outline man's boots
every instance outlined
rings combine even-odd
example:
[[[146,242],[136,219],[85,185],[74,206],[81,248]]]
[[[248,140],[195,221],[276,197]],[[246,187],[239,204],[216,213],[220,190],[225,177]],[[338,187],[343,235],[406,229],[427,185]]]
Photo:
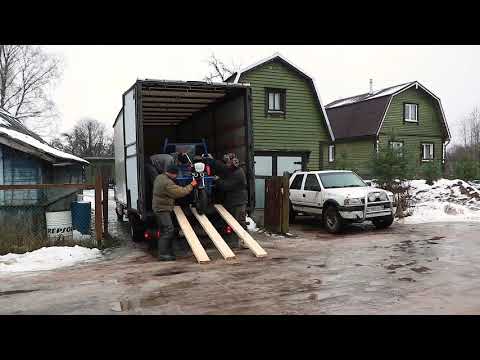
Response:
[[[176,260],[176,258],[173,252],[173,241],[174,233],[172,232],[168,232],[166,233],[162,233],[159,240],[158,241],[158,259],[161,261],[172,261]]]

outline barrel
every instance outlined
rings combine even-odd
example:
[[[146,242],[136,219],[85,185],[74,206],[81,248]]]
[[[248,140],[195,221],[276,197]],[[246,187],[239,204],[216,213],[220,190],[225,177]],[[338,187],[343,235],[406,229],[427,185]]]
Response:
[[[86,235],[90,234],[91,220],[91,203],[87,201],[73,201],[71,207],[72,221],[73,229],[79,231],[82,235]]]
[[[47,235],[50,241],[54,243],[62,240],[71,241],[73,240],[72,217],[70,211],[60,211],[58,212],[46,212],[46,217]]]

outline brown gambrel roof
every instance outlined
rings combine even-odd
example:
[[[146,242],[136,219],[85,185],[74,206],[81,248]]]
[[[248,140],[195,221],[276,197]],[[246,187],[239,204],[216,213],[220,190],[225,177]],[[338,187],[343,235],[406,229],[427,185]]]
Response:
[[[380,129],[392,98],[396,95],[408,89],[413,86],[420,87],[437,101],[441,112],[444,126],[447,134],[447,138],[450,139],[450,132],[448,126],[440,100],[437,96],[432,93],[417,81],[397,85],[379,90],[372,93],[367,93],[354,96],[333,101],[325,106],[332,129],[336,140],[341,139],[353,138],[378,135]]]

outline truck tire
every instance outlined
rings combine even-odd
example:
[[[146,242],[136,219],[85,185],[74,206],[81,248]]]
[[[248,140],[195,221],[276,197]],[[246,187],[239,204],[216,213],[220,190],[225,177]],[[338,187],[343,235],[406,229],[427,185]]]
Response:
[[[119,209],[116,205],[115,210],[117,216],[117,220],[119,221],[123,221],[123,210],[121,207],[121,211],[119,214]]]
[[[195,204],[197,211],[200,215],[203,215],[205,213],[206,213],[208,205],[208,196],[205,190],[198,190],[196,200],[196,204]]]
[[[137,243],[143,241],[144,226],[139,218],[136,214],[131,214],[130,216],[129,214],[130,235],[133,242]]]
[[[385,217],[376,219],[372,219],[372,221],[374,225],[377,229],[384,229],[389,227],[393,223],[394,219],[394,217],[392,216],[389,216]]]
[[[328,206],[324,213],[323,219],[323,223],[326,230],[330,233],[335,234],[339,233],[342,229],[344,224],[343,225],[343,220],[340,215],[336,207],[331,205],[329,206]]]
[[[291,203],[290,202],[289,209],[289,223],[294,224],[296,220],[296,214]]]

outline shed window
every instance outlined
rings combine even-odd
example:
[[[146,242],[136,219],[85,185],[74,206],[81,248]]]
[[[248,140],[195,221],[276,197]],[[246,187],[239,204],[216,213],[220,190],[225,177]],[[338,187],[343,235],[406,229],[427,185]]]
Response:
[[[418,106],[417,104],[405,103],[404,106],[404,120],[407,122],[418,122]]]
[[[434,144],[432,143],[426,143],[422,144],[422,160],[425,161],[433,160],[434,158]]]
[[[334,162],[335,158],[335,145],[329,145],[328,150],[328,161],[330,162]]]
[[[285,90],[279,89],[268,89],[266,90],[267,96],[267,111],[270,112],[277,113],[281,113],[285,112]]]

